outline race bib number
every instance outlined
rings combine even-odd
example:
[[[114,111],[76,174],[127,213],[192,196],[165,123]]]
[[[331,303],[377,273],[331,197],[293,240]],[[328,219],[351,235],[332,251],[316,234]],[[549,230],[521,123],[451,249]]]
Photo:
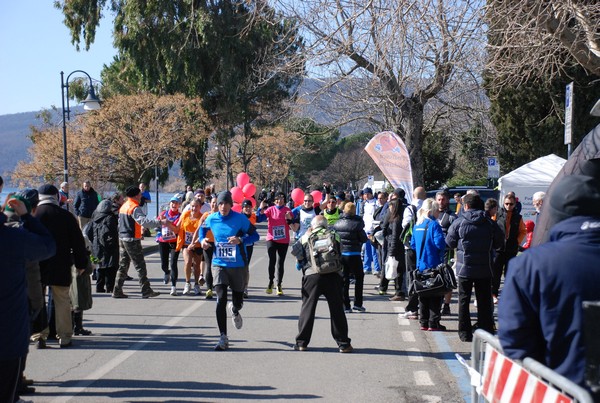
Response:
[[[185,243],[186,245],[190,245],[192,242],[194,233],[192,232],[187,232],[186,230],[185,235]]]
[[[303,228],[307,228],[309,227],[311,223],[312,217],[308,218],[307,218],[302,221]]]
[[[167,227],[163,226],[161,230],[162,237],[163,241],[168,241],[173,240],[176,238],[176,234]]]
[[[229,243],[219,242],[221,243],[216,243],[215,253],[215,257],[225,262],[235,262],[237,259],[237,249],[236,245]]]
[[[273,237],[274,240],[278,240],[285,239],[285,226],[281,225],[283,226],[274,226],[272,231]]]

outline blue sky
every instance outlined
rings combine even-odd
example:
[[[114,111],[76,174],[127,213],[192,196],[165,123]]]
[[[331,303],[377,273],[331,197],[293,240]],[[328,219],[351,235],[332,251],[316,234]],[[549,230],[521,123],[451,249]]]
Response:
[[[11,1],[2,1],[0,12],[0,115],[23,112],[35,111],[55,105],[60,108],[61,104],[60,71],[65,71],[65,76],[75,70],[84,70],[94,79],[100,79],[100,73],[104,64],[109,64],[117,51],[113,48],[111,35],[112,23],[110,18],[101,21],[101,25],[97,31],[95,42],[88,51],[82,50],[78,53],[70,41],[70,34],[63,22],[63,16],[59,10],[54,8],[51,0],[25,0]],[[72,78],[79,76],[75,73]]]

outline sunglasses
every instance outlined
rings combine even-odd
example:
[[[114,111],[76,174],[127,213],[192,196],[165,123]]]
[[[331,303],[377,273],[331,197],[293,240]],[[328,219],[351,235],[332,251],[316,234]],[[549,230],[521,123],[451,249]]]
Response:
[[[313,202],[313,200],[312,200],[311,200],[306,199],[302,201],[306,202]]]

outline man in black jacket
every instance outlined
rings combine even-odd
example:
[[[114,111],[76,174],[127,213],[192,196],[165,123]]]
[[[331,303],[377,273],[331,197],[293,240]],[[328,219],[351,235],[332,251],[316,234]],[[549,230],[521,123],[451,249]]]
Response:
[[[51,288],[55,309],[56,330],[61,348],[70,347],[73,330],[69,290],[72,279],[71,267],[73,263],[80,274],[84,272],[88,264],[88,255],[83,236],[75,218],[71,213],[59,207],[59,191],[54,185],[43,185],[38,189],[40,201],[35,215],[49,231],[52,235],[56,243],[56,255],[46,260],[40,261],[40,268],[42,284]],[[42,332],[42,338],[46,338],[48,334],[48,328]]]
[[[478,195],[467,194],[463,198],[464,212],[451,224],[446,237],[446,243],[451,248],[457,248],[456,267],[459,289],[458,332],[461,341],[472,341],[472,327],[469,308],[473,286],[475,289],[477,307],[478,327],[491,333],[494,333],[492,294],[491,296],[492,268],[492,250],[502,248],[504,241],[501,230],[483,211],[484,204]]]
[[[99,203],[97,192],[91,187],[90,181],[84,181],[82,188],[76,195],[73,205],[75,212],[79,219],[79,223],[81,230],[89,221],[94,211],[97,207]]]

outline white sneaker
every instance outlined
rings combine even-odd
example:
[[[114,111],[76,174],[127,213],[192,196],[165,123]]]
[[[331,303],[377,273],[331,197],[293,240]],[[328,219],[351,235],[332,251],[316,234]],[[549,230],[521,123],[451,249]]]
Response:
[[[215,346],[215,350],[218,351],[224,351],[228,349],[229,347],[229,343],[227,335],[223,334],[221,334],[218,344]]]
[[[172,296],[176,296],[178,295],[176,289],[176,287],[174,286],[171,287],[170,295]]]
[[[189,295],[190,293],[191,284],[187,282],[186,281],[186,285],[185,283],[184,289],[182,293],[184,295]]]
[[[398,315],[402,318],[404,318],[409,319],[409,318],[417,316],[418,314],[417,312],[407,311]]]
[[[194,287],[194,295],[200,295],[200,288],[198,284],[195,284]]]
[[[234,311],[234,307],[233,302],[229,302],[228,305],[229,310],[232,316],[232,321],[236,329],[241,329],[243,325],[243,320],[241,315],[238,310],[237,314]]]

